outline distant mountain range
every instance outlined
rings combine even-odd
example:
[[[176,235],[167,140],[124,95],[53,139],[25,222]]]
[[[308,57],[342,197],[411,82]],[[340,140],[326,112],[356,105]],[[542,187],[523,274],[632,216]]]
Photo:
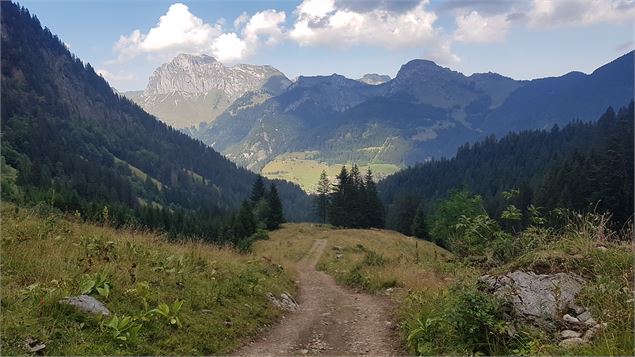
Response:
[[[239,164],[256,171],[290,153],[311,153],[311,160],[331,164],[354,162],[361,164],[386,164],[402,167],[433,158],[452,156],[460,145],[478,140],[490,134],[503,135],[510,131],[543,128],[565,124],[575,119],[594,120],[610,106],[618,107],[628,104],[633,97],[633,51],[587,74],[572,72],[563,76],[524,81],[519,81],[493,73],[481,73],[468,76],[425,60],[414,60],[403,65],[395,78],[380,84],[372,85],[338,75],[309,77],[301,76],[282,93],[268,98],[258,93],[248,92],[238,99],[210,125],[191,134],[217,149]]]
[[[170,62],[162,65],[154,71],[145,90],[141,91],[132,91],[123,93],[138,104],[148,112],[156,116],[166,123],[178,129],[210,123],[231,104],[238,98],[249,91],[260,91],[272,95],[277,95],[287,88],[291,83],[281,72],[270,66],[264,66],[241,64],[230,67],[225,66],[210,56],[204,55],[196,55],[180,54]]]

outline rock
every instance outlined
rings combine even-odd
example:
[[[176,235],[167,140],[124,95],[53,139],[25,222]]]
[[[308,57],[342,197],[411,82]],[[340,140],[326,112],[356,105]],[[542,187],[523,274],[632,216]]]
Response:
[[[603,246],[600,246],[596,248],[598,249],[596,250],[605,251],[607,250],[607,248]]]
[[[81,296],[67,297],[64,299],[59,301],[60,304],[64,304],[73,306],[79,310],[89,313],[96,314],[100,314],[106,316],[110,316],[110,312],[106,306],[100,301],[91,296],[85,295],[79,295]]]
[[[574,299],[585,284],[585,280],[573,273],[537,274],[532,272],[514,271],[501,276],[494,276],[488,275],[482,276],[479,280],[486,286],[486,290],[511,303],[516,314],[523,319],[544,327],[555,327],[554,321],[559,319],[561,312],[574,305]]]
[[[575,317],[572,316],[568,314],[565,314],[562,319],[563,320],[566,322],[573,324],[579,324],[580,322],[580,320]]]
[[[559,345],[562,347],[572,348],[573,347],[577,347],[586,344],[586,341],[581,338],[577,337],[573,338],[569,338],[561,341]]]
[[[334,246],[333,245],[333,250],[341,251],[343,248],[340,246],[336,246],[338,245]]]
[[[299,351],[301,352],[299,353],[304,354],[308,354],[309,351],[307,349],[303,349]]]
[[[587,330],[583,337],[584,340],[588,341],[592,339],[596,336],[598,335],[598,333],[605,329],[608,325],[606,323],[602,323],[591,327]]]
[[[276,306],[284,310],[289,311],[297,311],[299,308],[299,306],[295,300],[291,296],[291,295],[287,293],[283,293],[280,295],[280,299],[276,298],[270,291],[266,295],[269,301]]]
[[[343,256],[343,255],[339,253],[337,254],[336,254],[335,258],[338,260],[342,258]]]
[[[592,318],[592,317],[589,311],[586,311],[581,314],[580,313],[577,317],[581,322],[585,322],[590,319]]]
[[[561,331],[561,337],[564,339],[577,338],[581,337],[581,333],[571,330],[563,330],[565,331]]]
[[[386,295],[390,295],[394,292],[394,288],[390,287],[392,288],[389,288],[385,289],[384,294]]]
[[[597,325],[596,319],[595,321],[593,318],[589,318],[588,320],[584,321],[584,324],[588,326],[593,326]]]
[[[575,311],[576,315],[579,315],[585,312],[586,310],[585,308],[578,305],[573,305],[572,308]]]
[[[25,348],[30,352],[33,353],[43,350],[46,346],[45,344],[40,341],[36,339],[31,337],[27,337],[24,343]]]

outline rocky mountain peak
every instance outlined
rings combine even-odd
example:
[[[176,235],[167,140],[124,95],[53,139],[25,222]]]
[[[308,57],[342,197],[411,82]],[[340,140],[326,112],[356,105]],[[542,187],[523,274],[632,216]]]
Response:
[[[434,61],[420,59],[416,59],[410,61],[403,65],[401,67],[395,79],[416,76],[421,76],[438,74],[445,73],[459,73],[450,70],[450,69],[437,65]]]
[[[260,89],[268,79],[275,76],[284,77],[281,72],[270,66],[247,65],[243,64],[230,67],[224,65],[213,57],[208,55],[179,54],[171,61],[162,65],[154,71],[144,92],[145,97],[161,94],[180,92],[190,94],[202,94],[221,91],[229,97],[236,98],[248,91]]]
[[[375,73],[369,73],[371,74],[366,74],[361,78],[357,79],[357,81],[372,85],[378,85],[387,82],[391,80],[391,77],[388,75],[382,75]]]

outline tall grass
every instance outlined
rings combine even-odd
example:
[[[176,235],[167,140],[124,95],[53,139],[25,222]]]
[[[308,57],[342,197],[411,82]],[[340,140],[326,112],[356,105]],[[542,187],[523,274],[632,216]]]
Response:
[[[293,285],[289,275],[282,269],[252,255],[240,254],[229,248],[216,247],[197,242],[170,243],[165,236],[135,230],[115,230],[106,226],[89,225],[54,212],[39,212],[1,204],[1,235],[2,279],[0,335],[3,355],[27,354],[24,344],[28,337],[45,343],[44,355],[172,355],[227,354],[282,314],[266,300],[265,294],[292,290]],[[77,312],[57,302],[62,298],[79,294],[82,281],[97,273],[106,273],[112,288],[108,297],[96,295],[115,315],[136,317],[162,303],[170,304],[176,300],[185,301],[178,315],[183,327],[177,327],[155,317],[144,322],[137,339],[125,342],[114,339],[104,325],[106,319]]]

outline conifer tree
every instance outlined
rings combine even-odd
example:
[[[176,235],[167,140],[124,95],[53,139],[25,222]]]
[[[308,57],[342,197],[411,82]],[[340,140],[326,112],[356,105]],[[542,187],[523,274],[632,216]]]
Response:
[[[327,222],[329,206],[329,197],[331,190],[330,183],[327,174],[325,170],[323,170],[320,176],[317,186],[317,194],[314,205],[316,214],[319,218],[322,223],[326,223]]]
[[[264,184],[262,176],[258,175],[256,180],[253,185],[250,197],[250,201],[254,204],[255,204],[263,198],[265,197],[266,193],[266,188]]]
[[[347,200],[349,199],[350,183],[350,178],[346,166],[342,166],[340,173],[336,177],[337,182],[333,187],[333,192],[331,198],[331,203],[329,213],[329,222],[335,226],[346,226],[348,222],[348,209]]]
[[[248,237],[255,233],[256,227],[253,214],[249,203],[250,202],[244,201],[234,221],[233,228],[234,234],[238,240]]]
[[[424,211],[424,204],[422,200],[417,209],[413,221],[411,230],[413,235],[418,238],[426,240],[431,241],[428,227],[427,222]]]
[[[277,192],[276,186],[272,182],[267,198],[270,209],[270,214],[269,219],[267,223],[267,228],[270,230],[278,229],[279,225],[285,222],[283,214],[283,207]]]
[[[372,176],[372,170],[369,168],[365,177],[363,194],[364,210],[364,227],[384,228],[384,210],[382,202],[379,198],[376,186]]]

